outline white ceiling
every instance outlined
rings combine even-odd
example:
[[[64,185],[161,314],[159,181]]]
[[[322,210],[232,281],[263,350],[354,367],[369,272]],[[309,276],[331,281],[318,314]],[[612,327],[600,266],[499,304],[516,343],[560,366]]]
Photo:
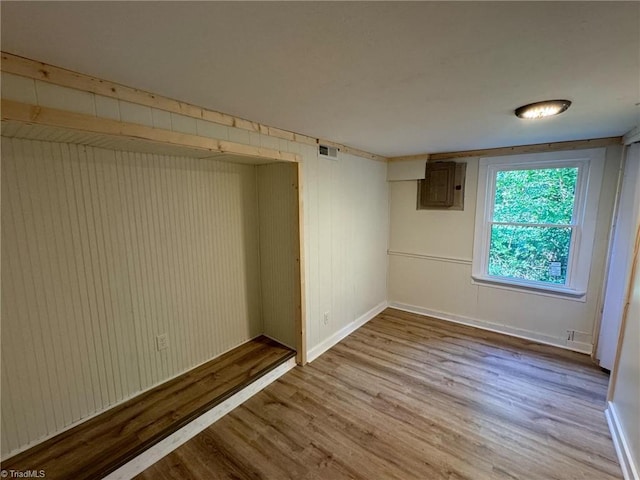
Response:
[[[1,2],[2,50],[288,130],[320,137],[386,156],[473,149],[622,135],[640,122],[640,78],[640,2],[299,2]],[[534,123],[516,118],[512,110],[525,103],[564,97],[575,104],[563,115]]]

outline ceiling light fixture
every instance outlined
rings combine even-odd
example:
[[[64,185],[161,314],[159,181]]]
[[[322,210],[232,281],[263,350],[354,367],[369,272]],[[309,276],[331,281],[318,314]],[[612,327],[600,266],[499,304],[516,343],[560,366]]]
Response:
[[[519,107],[515,111],[515,115],[520,118],[527,119],[538,119],[559,114],[567,110],[571,104],[571,101],[567,100],[549,100],[547,101],[537,102]]]

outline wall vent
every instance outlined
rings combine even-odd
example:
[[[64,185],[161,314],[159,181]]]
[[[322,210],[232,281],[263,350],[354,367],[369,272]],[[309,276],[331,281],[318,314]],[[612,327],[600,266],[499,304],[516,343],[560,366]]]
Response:
[[[318,149],[318,153],[319,157],[320,157],[332,160],[338,160],[338,154],[339,150],[337,147],[333,147],[319,144]]]

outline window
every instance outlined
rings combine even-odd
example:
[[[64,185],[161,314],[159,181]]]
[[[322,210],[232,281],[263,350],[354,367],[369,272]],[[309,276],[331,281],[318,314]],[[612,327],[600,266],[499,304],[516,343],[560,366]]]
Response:
[[[478,282],[580,298],[585,297],[590,267],[600,187],[604,164],[604,149],[487,158],[480,160],[473,264],[473,278]]]

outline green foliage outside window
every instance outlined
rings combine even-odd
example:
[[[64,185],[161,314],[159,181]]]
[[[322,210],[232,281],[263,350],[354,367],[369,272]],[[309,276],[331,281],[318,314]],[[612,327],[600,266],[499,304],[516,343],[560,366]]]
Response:
[[[565,284],[572,233],[571,223],[573,214],[578,172],[578,167],[498,171],[496,176],[495,197],[491,230],[491,237],[488,270],[489,275],[556,284]]]

